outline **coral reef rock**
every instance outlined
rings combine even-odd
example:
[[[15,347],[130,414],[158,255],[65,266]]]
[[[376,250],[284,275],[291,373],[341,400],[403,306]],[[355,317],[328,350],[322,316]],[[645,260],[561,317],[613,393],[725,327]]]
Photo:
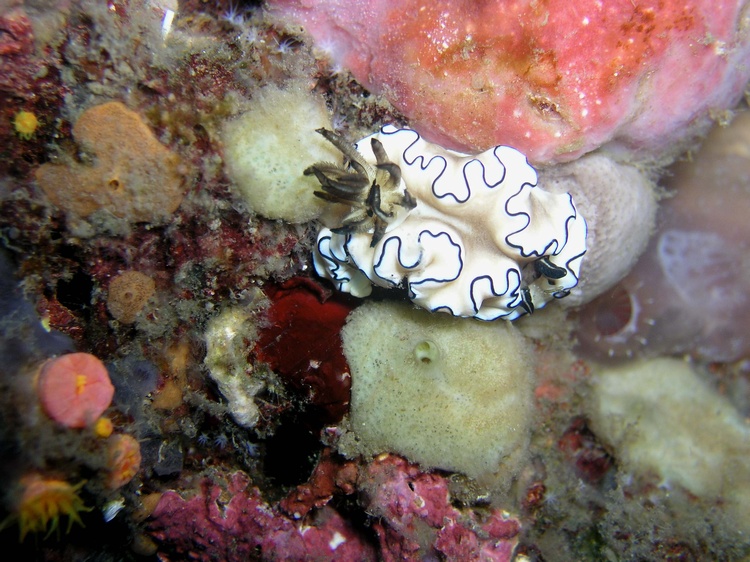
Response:
[[[746,274],[750,265],[750,226],[746,218],[750,215],[750,113],[742,113],[727,127],[717,127],[691,161],[675,164],[664,184],[674,194],[660,205],[659,227],[643,257],[621,283],[581,309],[578,336],[583,351],[598,358],[687,353],[713,361],[732,361],[747,357],[750,351],[747,321],[750,310],[750,283]]]
[[[440,559],[467,562],[510,562],[520,535],[520,522],[508,513],[496,508],[481,513],[470,508],[457,508],[452,503],[447,479],[440,475],[421,472],[417,467],[394,455],[381,455],[369,464],[360,478],[360,487],[365,493],[368,513],[379,518],[373,526],[378,535],[383,560],[396,560],[415,561]]]
[[[253,559],[272,560],[324,560],[348,562],[354,560],[365,562],[376,560],[375,551],[341,515],[327,505],[317,511],[314,518],[295,521],[264,501],[256,487],[251,487],[247,475],[238,472],[228,477],[225,487],[205,479],[193,497],[185,499],[172,490],[163,494],[152,516],[151,533],[160,543],[171,545],[181,556],[172,558],[161,556],[165,560],[183,560],[185,556],[205,562],[216,560],[236,561]]]
[[[227,308],[209,322],[204,335],[207,349],[204,362],[209,371],[209,375],[227,401],[229,411],[236,422],[242,427],[251,428],[257,424],[260,414],[254,398],[264,387],[264,382],[253,375],[253,366],[248,361],[248,356],[258,335],[255,316],[257,304],[243,307]]]

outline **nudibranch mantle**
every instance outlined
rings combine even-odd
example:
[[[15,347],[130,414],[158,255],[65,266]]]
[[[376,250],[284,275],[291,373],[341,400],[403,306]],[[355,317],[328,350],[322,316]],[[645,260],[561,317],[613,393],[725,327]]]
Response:
[[[354,207],[348,218],[356,214],[358,220],[333,229],[325,227],[319,232],[313,258],[317,274],[332,281],[338,289],[358,297],[369,296],[373,285],[388,288],[404,287],[414,303],[426,309],[485,320],[512,320],[543,306],[550,300],[567,296],[577,284],[581,263],[586,250],[586,222],[576,209],[570,194],[552,194],[537,187],[537,174],[520,151],[501,145],[477,155],[465,155],[424,141],[416,131],[389,125],[352,146],[331,131],[319,131],[348,156],[345,168],[319,162],[304,172],[318,176],[324,191],[315,193],[324,199]],[[351,193],[361,190],[358,201]],[[387,190],[378,184],[391,184]]]

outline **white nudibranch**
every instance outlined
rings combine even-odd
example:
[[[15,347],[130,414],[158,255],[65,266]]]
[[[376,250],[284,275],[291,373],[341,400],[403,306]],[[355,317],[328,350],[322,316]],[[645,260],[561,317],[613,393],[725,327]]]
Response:
[[[404,287],[413,303],[431,311],[447,312],[455,316],[511,320],[542,307],[552,299],[566,297],[576,285],[586,246],[587,226],[569,194],[552,194],[537,187],[537,174],[522,153],[502,145],[473,156],[455,152],[424,141],[416,131],[388,126],[353,145],[329,130],[317,130],[346,156],[344,165],[317,163],[304,170],[306,175],[315,175],[322,187],[315,195],[346,209],[337,226],[320,230],[314,255],[316,273],[331,280],[338,289],[361,298],[371,294],[372,285],[388,288]]]

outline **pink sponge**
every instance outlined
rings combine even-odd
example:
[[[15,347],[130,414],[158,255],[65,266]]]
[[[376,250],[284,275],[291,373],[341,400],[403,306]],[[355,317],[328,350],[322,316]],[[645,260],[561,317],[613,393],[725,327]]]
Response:
[[[114,394],[114,389],[105,366],[96,356],[86,353],[72,353],[49,360],[41,368],[38,381],[38,392],[41,403],[48,416],[63,426],[74,428],[81,428],[93,424],[109,406]]]
[[[543,2],[532,0],[444,0],[436,3],[419,0],[268,0],[269,8],[280,17],[298,22],[314,37],[317,47],[330,53],[333,64],[348,68],[364,85],[386,96],[427,140],[458,151],[479,152],[499,144],[513,146],[538,164],[572,160],[607,143],[645,157],[676,151],[675,142],[703,131],[712,114],[731,107],[740,100],[750,75],[747,0],[640,0],[550,0]]]

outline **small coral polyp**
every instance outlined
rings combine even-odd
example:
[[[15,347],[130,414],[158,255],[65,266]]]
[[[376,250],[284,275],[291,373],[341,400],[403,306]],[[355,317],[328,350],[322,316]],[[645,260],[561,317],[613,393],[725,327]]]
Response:
[[[569,194],[552,194],[537,187],[537,174],[521,152],[501,145],[475,156],[455,152],[424,141],[416,131],[385,126],[377,133],[360,141],[352,148],[330,131],[323,134],[347,156],[348,168],[321,163],[311,166],[305,173],[317,175],[324,191],[317,194],[328,201],[346,205],[351,209],[335,227],[320,230],[313,259],[317,273],[333,281],[338,289],[361,298],[370,295],[373,285],[389,288],[405,287],[412,301],[425,309],[485,320],[503,319],[512,320],[546,305],[550,300],[567,296],[576,285],[586,246],[587,226]]]
[[[27,111],[21,111],[16,114],[13,123],[14,127],[19,137],[25,140],[30,140],[33,136],[39,125],[39,121],[35,114]]]
[[[107,451],[107,467],[109,471],[106,481],[107,487],[112,490],[118,489],[131,481],[140,469],[141,462],[142,458],[139,443],[135,438],[129,435],[117,435],[110,440]]]
[[[23,477],[20,483],[23,489],[21,497],[17,507],[17,514],[20,536],[22,542],[28,533],[38,533],[46,531],[46,537],[58,530],[60,516],[68,516],[68,524],[66,532],[70,532],[73,522],[83,526],[79,512],[92,510],[85,505],[77,493],[85,482],[81,482],[74,486],[62,480],[48,479],[39,474],[33,473]]]

